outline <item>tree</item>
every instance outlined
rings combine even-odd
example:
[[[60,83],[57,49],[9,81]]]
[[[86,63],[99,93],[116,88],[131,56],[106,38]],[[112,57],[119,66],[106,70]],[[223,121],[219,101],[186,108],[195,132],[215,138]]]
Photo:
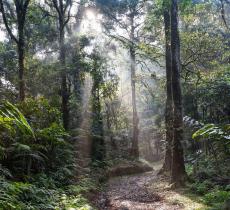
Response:
[[[163,169],[162,167],[163,172],[170,172],[171,170],[171,161],[172,159],[171,148],[173,137],[173,130],[172,126],[173,122],[173,108],[172,87],[172,68],[171,47],[171,36],[170,38],[171,33],[170,24],[171,24],[170,17],[170,11],[169,6],[165,0],[163,3],[164,29],[165,33],[165,50],[166,70],[166,94],[167,94],[166,98],[165,117],[166,137],[165,159],[164,160]]]
[[[93,115],[92,120],[92,137],[93,135],[92,142],[92,161],[103,161],[105,157],[105,144],[104,140],[103,121],[102,116],[101,95],[101,91],[104,81],[104,70],[102,66],[102,59],[98,54],[97,56],[97,52],[94,52],[91,56],[92,62],[92,66],[91,75],[93,80],[92,93],[92,111]]]
[[[7,31],[12,40],[16,43],[17,47],[18,57],[18,68],[19,88],[19,100],[22,101],[25,99],[25,86],[24,75],[25,67],[24,63],[25,55],[25,38],[24,31],[26,19],[26,16],[30,0],[24,0],[20,1],[14,0],[15,9],[16,10],[12,12],[13,8],[11,8],[11,6],[9,2],[8,3],[3,1],[4,0],[0,0],[0,8],[2,15],[3,21]],[[6,4],[9,9],[11,14],[14,14],[15,11],[16,15],[17,34],[17,38],[13,33],[13,30],[10,25],[9,21],[7,18],[8,13],[5,9],[4,4]]]
[[[59,60],[61,68],[61,89],[62,105],[63,125],[65,129],[69,129],[69,106],[68,108],[69,96],[70,94],[68,88],[67,79],[66,58],[65,36],[65,31],[68,21],[69,23],[70,17],[70,13],[72,5],[72,0],[51,0],[47,2],[46,2],[50,7],[52,9],[54,8],[56,12],[56,16],[58,21],[59,39],[58,41],[59,47]]]
[[[70,113],[71,117],[70,122],[70,128],[74,128],[75,129],[79,127],[82,121],[82,110],[83,106],[82,101],[84,100],[83,97],[83,80],[85,73],[89,71],[90,67],[90,63],[86,62],[86,58],[87,54],[84,50],[87,45],[88,47],[90,43],[90,39],[89,39],[85,36],[81,36],[83,37],[74,37],[69,41],[68,46],[68,51],[67,58],[68,66],[70,69],[68,76],[70,85],[74,88],[72,88],[70,103]]]
[[[138,45],[140,41],[141,23],[138,21],[141,19],[147,1],[143,0],[131,1],[133,0],[125,1],[111,1],[97,0],[98,5],[99,5],[103,13],[108,19],[106,23],[104,24],[107,34],[111,37],[119,41],[129,50],[130,58],[130,76],[131,80],[132,112],[132,127],[133,127],[131,151],[130,152],[133,157],[138,158],[139,154],[138,142],[139,130],[138,126],[139,122],[137,109],[136,90],[136,75],[137,57]],[[117,33],[117,28],[121,29],[121,31],[124,31],[124,34]],[[112,30],[116,33],[111,33]]]
[[[186,177],[184,162],[183,150],[181,142],[183,139],[183,122],[182,101],[182,97],[180,81],[180,43],[178,27],[178,4],[177,0],[172,0],[171,3],[171,44],[172,66],[172,91],[174,108],[173,111],[173,134],[172,151],[172,155],[171,178],[171,182],[176,184],[176,186],[183,185]]]
[[[131,85],[132,99],[133,119],[133,131],[131,153],[131,155],[135,157],[139,157],[138,138],[139,133],[138,124],[137,106],[136,103],[136,59],[135,44],[134,46],[135,40],[135,34],[134,36],[136,26],[134,24],[134,17],[136,16],[137,8],[138,5],[133,5],[133,7],[130,7],[130,12],[129,16],[130,18],[130,25],[131,27],[129,37],[130,41],[130,45],[129,49],[130,53],[130,59],[131,67],[130,65],[131,75]]]

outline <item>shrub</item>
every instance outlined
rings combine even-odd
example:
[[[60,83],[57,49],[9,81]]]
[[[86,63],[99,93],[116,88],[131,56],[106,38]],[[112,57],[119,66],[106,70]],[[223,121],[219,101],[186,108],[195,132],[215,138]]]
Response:
[[[213,209],[219,210],[217,209],[222,209],[222,207],[226,201],[230,198],[230,192],[228,191],[218,190],[214,190],[216,191],[213,191],[209,193],[205,194],[204,198],[203,199],[206,204],[213,206]]]
[[[75,155],[73,146],[69,140],[69,136],[62,125],[60,112],[54,107],[50,106],[47,100],[43,98],[37,99],[30,98],[18,105],[18,108],[8,102],[0,104],[0,168],[0,210],[47,210],[51,209],[56,210],[63,210],[71,208],[84,209],[90,209],[88,202],[81,194],[90,190],[95,186],[90,179],[83,180],[77,185],[71,185],[73,178],[76,174]],[[16,182],[15,180],[21,180]]]
[[[14,106],[8,102],[3,103],[0,107],[0,128],[2,132],[0,136],[1,140],[0,145],[0,158],[2,166],[1,168],[9,169],[9,172],[19,179],[28,179],[29,175],[44,172],[52,175],[56,179],[58,183],[66,184],[74,174],[74,170],[75,166],[74,161],[74,154],[72,146],[68,141],[68,136],[61,123],[61,116],[59,111],[55,107],[51,107],[46,99],[42,98],[36,99],[29,98],[18,105],[22,112],[21,112]]]
[[[230,124],[222,125],[206,124],[208,125],[206,125],[194,133],[192,137],[194,138],[192,139],[207,141],[212,147],[211,153],[214,157],[215,158],[221,160],[219,159],[224,159],[227,157],[228,157],[230,150]]]
[[[12,209],[21,210],[29,210],[42,209],[46,210],[55,208],[54,192],[50,190],[48,190],[44,188],[38,188],[32,184],[20,182],[10,182],[3,179],[1,179],[0,182],[0,195],[1,193],[0,202],[0,209],[5,210],[14,210]]]
[[[12,182],[6,180],[2,178],[0,180],[0,209],[3,210],[62,210],[66,210],[71,208],[78,209],[87,210],[92,209],[89,204],[88,200],[82,196],[78,191],[76,194],[75,190],[71,190],[74,188],[78,188],[79,187],[74,185],[67,187],[69,188],[65,190],[60,188],[55,187],[52,189],[42,186],[37,186],[38,182],[34,183]]]
[[[25,116],[26,118],[34,129],[41,129],[45,128],[50,127],[52,123],[62,124],[61,123],[61,114],[59,110],[55,107],[53,107],[50,105],[48,100],[43,97],[41,97],[36,99],[30,98],[26,98],[26,100],[17,105],[18,107]]]
[[[203,195],[213,188],[214,187],[212,183],[208,180],[203,181],[205,182],[196,182],[190,185],[190,187],[191,191],[198,194]]]

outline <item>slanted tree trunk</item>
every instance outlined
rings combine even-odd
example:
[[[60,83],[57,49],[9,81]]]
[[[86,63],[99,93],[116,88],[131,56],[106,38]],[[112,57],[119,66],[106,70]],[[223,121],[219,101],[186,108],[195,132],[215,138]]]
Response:
[[[131,83],[132,101],[133,120],[133,133],[132,140],[131,155],[136,158],[140,157],[139,156],[138,139],[139,132],[138,127],[138,119],[136,101],[136,60],[134,42],[134,15],[131,15],[130,20],[131,24],[130,41],[131,39],[130,49],[130,53],[131,71]]]
[[[171,182],[176,184],[175,186],[183,185],[186,177],[184,162],[183,150],[181,142],[183,139],[183,126],[182,103],[182,97],[180,81],[180,43],[178,27],[178,5],[177,0],[172,0],[171,3],[171,42],[172,64],[172,90],[174,107],[173,118],[173,134],[172,151],[172,155],[171,178]]]
[[[171,148],[173,137],[173,109],[172,88],[172,72],[171,67],[172,69],[171,60],[171,39],[170,34],[171,36],[170,29],[170,13],[168,8],[165,8],[164,13],[165,36],[165,46],[166,72],[166,89],[167,95],[165,112],[165,116],[166,136],[166,140],[165,157],[163,166],[161,171],[164,172],[169,172],[170,174],[171,169],[171,165],[172,157]]]

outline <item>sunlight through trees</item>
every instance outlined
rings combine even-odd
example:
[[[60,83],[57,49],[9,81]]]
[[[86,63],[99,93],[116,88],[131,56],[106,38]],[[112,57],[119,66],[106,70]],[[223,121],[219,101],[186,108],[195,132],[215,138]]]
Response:
[[[123,209],[136,210],[169,210],[230,209],[230,168],[229,164],[230,150],[230,47],[230,0],[215,0],[211,1],[195,0],[15,0],[0,0],[0,210],[66,210],[119,210]]]

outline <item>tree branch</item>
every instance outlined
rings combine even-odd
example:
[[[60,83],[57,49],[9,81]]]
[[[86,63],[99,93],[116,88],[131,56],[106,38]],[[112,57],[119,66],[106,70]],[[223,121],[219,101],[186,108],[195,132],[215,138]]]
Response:
[[[12,31],[9,26],[8,23],[5,12],[3,2],[3,0],[0,0],[0,8],[2,15],[3,21],[7,31],[9,34],[11,38],[12,39],[18,44],[19,42],[17,38],[16,38],[12,32]]]

